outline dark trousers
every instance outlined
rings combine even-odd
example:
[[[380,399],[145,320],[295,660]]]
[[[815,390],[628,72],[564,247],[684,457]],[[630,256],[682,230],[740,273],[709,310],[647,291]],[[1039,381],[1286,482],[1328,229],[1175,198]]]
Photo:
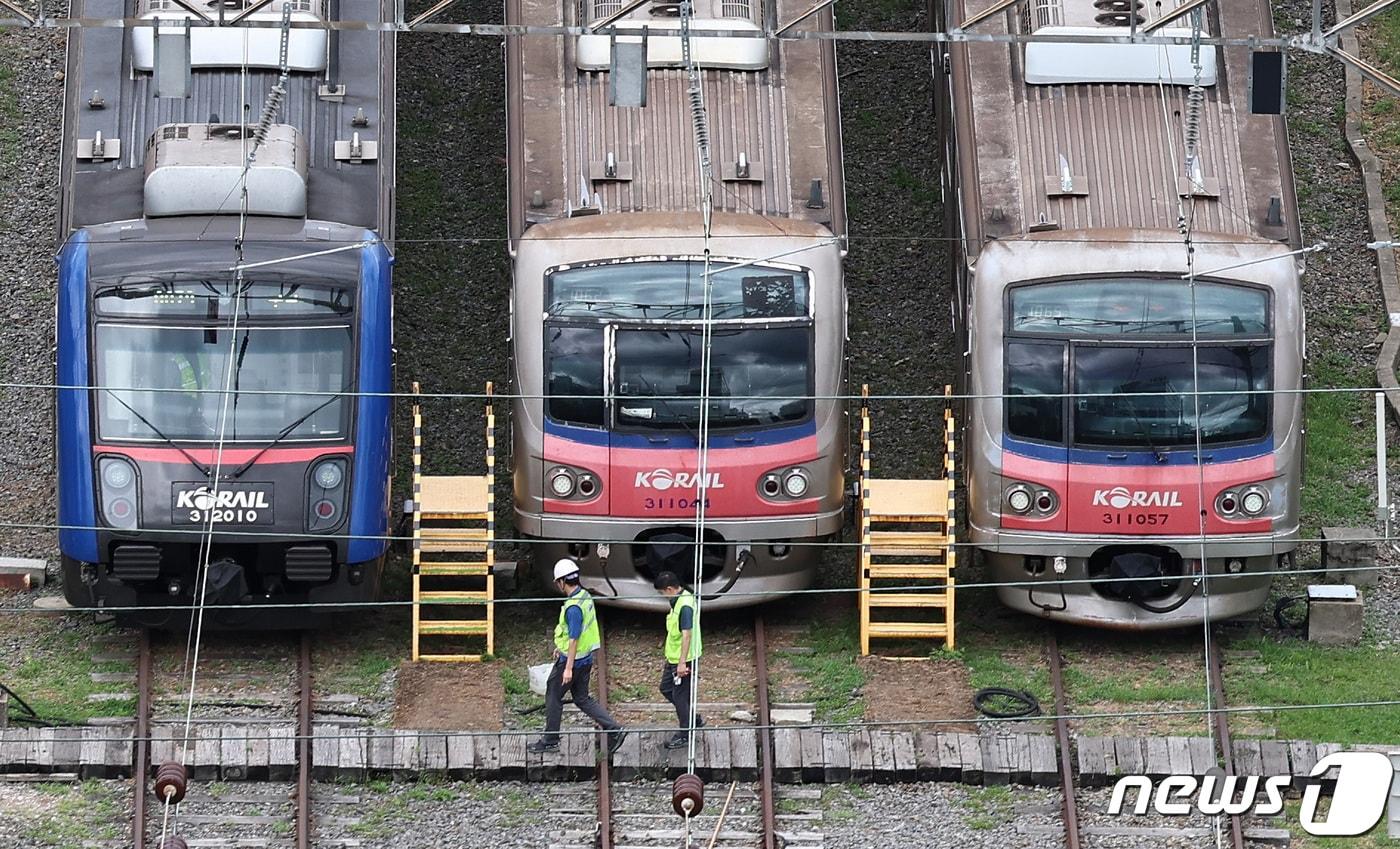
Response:
[[[571,683],[566,687],[561,680],[567,659],[561,658],[555,662],[547,682],[546,697],[546,719],[544,737],[545,741],[556,742],[560,739],[558,733],[562,720],[563,696],[566,689],[570,692],[574,704],[604,730],[613,731],[621,727],[589,692],[592,663],[574,667]]]
[[[664,663],[660,683],[660,692],[675,708],[678,720],[678,727],[682,730],[690,730],[690,709],[698,674],[698,659],[688,664],[689,675],[680,679],[678,684],[676,674],[677,664]],[[697,727],[703,726],[704,722],[697,712]]]

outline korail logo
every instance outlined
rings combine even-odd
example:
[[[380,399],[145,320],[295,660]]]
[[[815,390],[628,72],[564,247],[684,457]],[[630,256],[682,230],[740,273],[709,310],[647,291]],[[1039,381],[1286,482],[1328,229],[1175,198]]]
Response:
[[[648,488],[660,491],[674,489],[692,489],[700,486],[701,475],[697,473],[676,472],[666,469],[657,469],[652,471],[637,472],[634,485],[638,488]],[[707,472],[704,477],[706,489],[723,489],[724,485],[719,472]]]
[[[1169,816],[1190,814],[1193,808],[1204,815],[1239,814],[1279,815],[1284,809],[1284,793],[1293,781],[1292,776],[1230,776],[1209,774],[1199,779],[1186,775],[1172,775],[1155,784],[1146,775],[1127,776],[1116,782],[1109,802],[1109,815],[1122,815],[1129,789],[1137,790],[1131,813],[1145,815],[1150,804],[1156,813]],[[1347,837],[1362,835],[1374,828],[1383,816],[1395,768],[1386,754],[1375,752],[1336,752],[1322,758],[1309,773],[1311,778],[1321,779],[1332,769],[1338,770],[1330,808],[1319,821],[1320,781],[1311,781],[1304,786],[1299,814],[1300,826],[1311,835]]]
[[[1120,486],[1109,489],[1099,489],[1094,492],[1092,506],[1107,506],[1117,509],[1132,507],[1155,507],[1162,508],[1183,506],[1179,490],[1130,490],[1125,487]]]
[[[191,509],[205,511],[212,509],[272,509],[266,491],[243,490],[237,491],[223,490],[213,493],[207,485],[198,487],[179,491],[176,496],[176,507],[180,509]]]

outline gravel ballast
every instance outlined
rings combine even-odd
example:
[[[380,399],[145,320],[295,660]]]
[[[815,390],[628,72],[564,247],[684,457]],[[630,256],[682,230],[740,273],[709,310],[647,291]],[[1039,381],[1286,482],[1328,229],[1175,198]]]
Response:
[[[63,32],[9,30],[0,35],[0,185],[4,185],[4,203],[0,205],[0,289],[0,383],[51,384],[53,320],[56,273],[53,258],[57,241],[56,194],[64,63]],[[44,389],[0,389],[0,530],[0,556],[56,557],[56,535],[52,530],[6,527],[13,524],[51,524],[55,521],[51,391]]]

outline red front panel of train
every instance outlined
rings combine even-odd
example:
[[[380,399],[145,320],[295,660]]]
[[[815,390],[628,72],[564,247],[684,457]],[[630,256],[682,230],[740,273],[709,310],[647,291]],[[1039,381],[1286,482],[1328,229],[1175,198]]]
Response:
[[[700,485],[699,458],[693,439],[671,439],[685,447],[638,447],[647,437],[613,434],[609,445],[577,441],[546,432],[544,443],[545,471],[557,463],[588,469],[603,481],[603,493],[589,502],[545,497],[546,512],[636,519],[693,520]],[[759,482],[766,473],[812,462],[819,457],[815,428],[803,427],[803,435],[783,440],[758,440],[765,443],[739,447],[717,447],[714,439],[707,458],[706,482],[706,515],[711,518],[739,518],[811,514],[819,509],[823,476],[814,472],[808,498],[769,500],[759,495]]]
[[[1007,452],[1003,454],[1004,479],[1049,486],[1059,497],[1059,509],[1046,517],[1020,516],[1004,509],[1001,524],[1006,529],[1097,535],[1192,535],[1201,533],[1201,519],[1204,508],[1206,534],[1269,532],[1273,521],[1267,516],[1256,519],[1225,520],[1218,515],[1214,506],[1218,495],[1229,487],[1268,480],[1274,473],[1274,457],[1269,454],[1245,460],[1201,465],[1194,464],[1129,466],[1052,462]]]

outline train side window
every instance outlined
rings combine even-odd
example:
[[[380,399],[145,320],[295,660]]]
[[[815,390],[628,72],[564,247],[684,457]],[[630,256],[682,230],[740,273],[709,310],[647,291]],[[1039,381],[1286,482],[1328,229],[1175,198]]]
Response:
[[[585,327],[562,325],[547,325],[545,329],[545,363],[547,393],[547,416],[556,421],[599,428],[604,425],[603,375],[604,329],[598,326]]]
[[[1006,344],[1006,387],[1007,433],[1013,437],[1049,442],[1064,443],[1064,343],[1048,343],[1011,340]]]

